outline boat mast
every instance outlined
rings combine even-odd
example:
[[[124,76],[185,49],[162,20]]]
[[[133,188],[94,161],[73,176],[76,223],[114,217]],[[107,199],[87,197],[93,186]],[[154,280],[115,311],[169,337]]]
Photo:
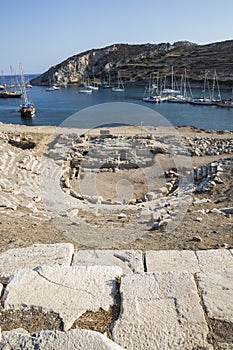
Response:
[[[158,96],[159,92],[159,72],[157,72],[157,86],[156,93]]]
[[[187,95],[187,86],[186,88],[187,80],[186,82],[187,78],[187,72],[185,67],[184,80],[184,88],[183,86],[184,90],[183,88],[184,92],[183,90],[183,95],[186,99]]]
[[[23,96],[22,94],[23,103],[26,104],[28,103],[28,100],[26,90],[24,75],[22,64],[20,63],[19,65],[21,77],[21,84],[22,90]]]
[[[221,96],[221,94],[218,80],[216,70],[215,72],[216,76],[216,80],[218,92],[218,96],[220,100],[222,99]]]
[[[173,72],[173,67],[172,65],[172,70],[171,83],[171,88],[173,91],[174,85]]]
[[[4,89],[5,90],[6,90],[6,86],[4,74],[3,70],[1,70],[2,82]]]

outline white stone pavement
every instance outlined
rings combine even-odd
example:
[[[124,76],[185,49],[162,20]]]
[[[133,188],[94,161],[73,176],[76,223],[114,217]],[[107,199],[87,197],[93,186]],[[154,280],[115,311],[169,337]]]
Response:
[[[0,284],[2,310],[19,309],[23,306],[35,307],[46,312],[52,311],[58,313],[64,324],[64,331],[42,331],[27,335],[23,330],[2,332],[0,345],[0,349],[87,349],[115,349],[176,350],[183,349],[192,350],[233,349],[233,340],[229,333],[233,328],[233,251],[224,249],[199,251],[132,251],[90,250],[74,252],[72,244],[38,245],[27,248],[14,249],[0,254]],[[87,311],[109,310],[116,302],[116,296],[120,294],[121,298],[119,318],[110,326],[112,340],[97,332],[80,330],[69,330],[75,321]],[[214,325],[221,327],[221,344],[217,343]]]

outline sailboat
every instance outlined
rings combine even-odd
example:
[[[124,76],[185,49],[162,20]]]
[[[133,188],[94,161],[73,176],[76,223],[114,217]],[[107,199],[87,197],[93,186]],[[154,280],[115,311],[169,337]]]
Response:
[[[122,79],[121,80],[120,74],[118,71],[118,83],[117,87],[113,87],[112,90],[112,92],[124,92],[125,90]]]
[[[161,96],[153,94],[155,89],[157,90],[157,85],[156,85],[152,83],[152,78],[150,73],[150,77],[148,86],[146,86],[144,95],[143,100],[145,102],[151,102],[156,103],[160,102],[160,98]]]
[[[1,86],[0,97],[1,98],[20,98],[22,96],[22,92],[20,91],[15,90],[16,85],[13,80],[13,72],[12,67],[10,67],[11,71],[12,83],[10,86],[11,87],[14,89],[13,91],[6,88],[8,87],[4,80],[3,70],[1,73],[2,73],[2,77],[3,85]]]
[[[174,96],[175,95],[180,94],[180,90],[176,90],[174,87],[174,70],[172,65],[171,80],[171,88],[166,88],[166,85],[164,88],[161,93],[161,94],[166,95]]]
[[[190,99],[189,103],[193,105],[212,105],[213,103],[213,97],[211,95],[208,77],[208,71],[206,71],[204,77],[204,84],[203,93],[203,97],[199,98],[196,98]],[[208,89],[208,96],[206,96],[206,89]]]
[[[49,87],[45,88],[46,91],[51,91],[60,90],[60,87],[56,86],[55,84],[51,84],[51,79],[49,76]]]
[[[232,89],[232,94],[230,99],[221,100],[216,103],[216,104],[218,107],[229,108],[233,108],[233,87]]]
[[[181,93],[179,94],[170,96],[167,100],[167,102],[176,103],[188,103],[190,101],[190,97],[188,97],[187,92],[187,72],[185,67],[185,69],[184,78],[182,74],[181,81]]]
[[[81,94],[90,94],[94,91],[93,90],[86,87],[85,87],[79,90],[80,95]]]
[[[108,74],[108,82],[104,81],[103,85],[102,86],[103,89],[108,89],[112,88],[111,84],[111,80],[110,71]]]
[[[35,116],[35,107],[33,103],[29,101],[27,94],[26,85],[25,83],[23,69],[21,64],[20,67],[21,78],[22,96],[22,104],[20,105],[19,112],[20,112],[22,117],[27,117],[31,118]]]

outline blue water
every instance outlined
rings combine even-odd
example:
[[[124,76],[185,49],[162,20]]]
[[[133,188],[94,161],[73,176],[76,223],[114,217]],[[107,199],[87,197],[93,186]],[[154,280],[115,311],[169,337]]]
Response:
[[[64,88],[51,92],[45,91],[45,87],[38,86],[34,86],[28,90],[28,98],[32,100],[36,107],[36,117],[32,120],[22,120],[18,110],[21,100],[19,99],[0,99],[0,121],[6,123],[32,125],[38,126],[41,125],[51,125],[58,126],[72,114],[85,108],[99,104],[110,102],[126,102],[133,103],[153,109],[165,117],[172,125],[176,126],[191,125],[209,130],[233,130],[233,109],[222,108],[214,106],[201,106],[185,104],[165,103],[155,104],[143,102],[142,98],[144,94],[144,87],[127,87],[124,93],[114,93],[109,89],[101,89],[89,95],[83,94],[79,94],[79,88],[75,86]],[[221,90],[222,98],[230,98],[232,91]],[[201,90],[194,89],[192,90],[194,97],[200,97],[202,94]],[[5,81],[9,82],[10,77],[5,77]],[[116,122],[110,118],[109,123]]]

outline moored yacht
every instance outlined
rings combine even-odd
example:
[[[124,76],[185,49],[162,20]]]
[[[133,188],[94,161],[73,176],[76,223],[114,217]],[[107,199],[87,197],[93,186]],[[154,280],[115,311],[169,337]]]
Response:
[[[120,76],[120,74],[118,71],[118,84],[117,86],[112,88],[112,92],[124,92],[125,90],[123,82]]]

